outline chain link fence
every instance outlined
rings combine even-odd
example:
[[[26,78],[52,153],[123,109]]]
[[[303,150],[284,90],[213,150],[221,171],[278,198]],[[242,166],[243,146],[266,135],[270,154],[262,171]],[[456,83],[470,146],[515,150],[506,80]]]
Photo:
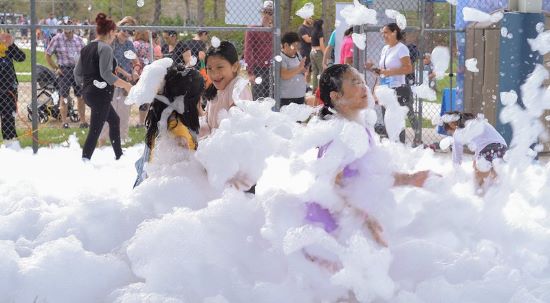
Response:
[[[82,146],[87,134],[90,111],[82,100],[79,87],[74,80],[73,71],[82,47],[95,38],[93,19],[98,12],[107,12],[119,24],[117,37],[113,43],[114,53],[119,65],[127,72],[118,75],[123,78],[135,82],[138,78],[132,75],[134,71],[140,72],[144,66],[162,57],[170,57],[181,63],[194,66],[206,75],[204,57],[214,38],[232,42],[237,49],[241,65],[240,76],[250,79],[253,98],[276,97],[275,82],[279,81],[278,64],[272,57],[280,52],[280,38],[279,1],[274,1],[271,7],[262,0],[233,0],[183,1],[183,10],[180,1],[120,1],[120,8],[113,2],[111,6],[102,7],[100,1],[57,1],[32,1],[24,6],[17,3],[4,9],[13,10],[8,13],[0,13],[1,22],[0,27],[0,81],[1,85],[0,114],[2,133],[0,144],[9,145],[16,139],[24,146],[32,145],[35,151],[40,147],[67,143],[70,135],[76,135]],[[147,108],[124,105],[125,93],[115,93],[112,102],[121,119],[121,134],[123,145],[132,145],[143,141],[145,131],[143,126]],[[124,55],[128,49],[136,55],[130,58]],[[101,136],[98,144],[104,144],[108,136]],[[136,22],[127,22],[126,15],[131,16]],[[30,19],[35,11],[35,21]]]
[[[414,72],[406,76],[407,85],[411,86],[420,85],[426,83],[436,91],[436,100],[430,101],[413,96],[414,103],[409,106],[409,111],[406,123],[405,142],[412,145],[439,141],[442,137],[432,123],[433,118],[439,117],[444,96],[455,84],[452,80],[456,72],[458,54],[455,46],[451,45],[456,31],[453,27],[453,6],[448,3],[436,3],[420,0],[385,0],[381,1],[375,1],[368,7],[377,11],[379,26],[363,26],[355,30],[366,35],[366,48],[358,54],[355,66],[362,71],[365,62],[373,62],[376,67],[381,61],[382,50],[385,45],[381,32],[383,26],[396,21],[386,16],[386,9],[397,10],[406,17],[407,26],[403,32],[404,36],[401,42],[407,46],[413,66]],[[430,71],[430,63],[428,54],[438,45],[450,47],[451,55],[450,70],[444,79],[436,81]],[[365,76],[369,87],[373,88],[379,80],[377,75],[365,70]]]

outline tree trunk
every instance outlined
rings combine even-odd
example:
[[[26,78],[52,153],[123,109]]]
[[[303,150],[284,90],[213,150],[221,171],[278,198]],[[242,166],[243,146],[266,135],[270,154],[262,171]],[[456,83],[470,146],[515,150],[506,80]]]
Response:
[[[219,4],[219,0],[213,0],[214,14],[214,20],[218,20],[218,12],[217,8]]]
[[[330,36],[335,27],[335,17],[336,12],[335,5],[335,0],[323,0],[322,14],[324,22],[325,46],[328,42],[328,39]]]
[[[291,30],[290,28],[291,24],[290,19],[291,21],[292,12],[293,0],[281,0],[281,11],[280,9],[281,17],[280,15],[281,21],[281,34],[283,34]]]
[[[426,2],[425,5],[425,12],[423,12],[423,17],[425,21],[425,27],[428,28],[436,28],[436,25],[434,23],[434,3],[432,2]],[[424,43],[424,50],[425,52],[429,50],[430,51],[433,49],[434,45],[434,35],[431,33],[425,33],[423,41]]]
[[[204,11],[205,9],[203,0],[198,0],[197,7],[197,24],[202,26],[205,25],[204,22]]]
[[[161,12],[162,10],[162,1],[160,0],[155,0],[155,4],[153,20],[153,24],[159,24]]]
[[[190,7],[189,0],[184,0],[185,6],[185,12],[186,10],[185,19],[185,24],[189,23],[189,22],[191,19],[191,12]]]
[[[225,17],[225,0],[216,0],[216,4],[215,9],[216,17],[217,21],[219,19],[223,21],[224,21]]]

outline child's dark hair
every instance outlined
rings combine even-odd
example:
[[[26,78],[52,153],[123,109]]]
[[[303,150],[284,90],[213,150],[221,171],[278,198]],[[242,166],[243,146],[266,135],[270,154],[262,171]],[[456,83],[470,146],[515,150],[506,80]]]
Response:
[[[219,47],[210,47],[207,52],[205,58],[205,63],[208,64],[208,59],[214,56],[218,56],[228,61],[232,65],[239,61],[238,53],[234,45],[228,41],[221,41]],[[205,90],[203,95],[206,100],[212,100],[216,97],[217,93],[217,89],[215,87],[212,82],[206,90]]]
[[[174,111],[178,123],[181,122],[192,131],[198,133],[200,127],[198,110],[197,106],[204,88],[204,80],[201,74],[193,68],[187,68],[181,64],[170,67],[165,77],[165,83],[163,95],[172,103],[176,97],[183,95],[185,108],[183,114]],[[158,134],[158,123],[164,110],[168,106],[159,100],[152,101],[145,123],[147,128],[146,139],[146,143],[151,149],[155,138]]]
[[[390,23],[384,26],[389,29],[392,32],[396,32],[396,39],[399,41],[403,39],[404,38],[403,33],[402,33],[400,28],[399,27],[396,23]]]
[[[458,111],[451,111],[444,114],[446,115],[453,116],[451,115],[456,115],[460,118],[456,121],[453,121],[457,123],[458,128],[464,128],[465,126],[466,121],[473,119],[477,116],[471,113],[465,113]],[[450,128],[450,123],[452,122],[444,122],[442,127],[446,130],[444,131],[448,131],[452,128]]]
[[[353,32],[353,27],[348,28],[344,33],[344,36],[348,36],[352,34]]]
[[[289,45],[300,41],[299,35],[295,32],[286,32],[281,39],[281,44],[284,45],[285,43]]]
[[[350,65],[344,64],[336,64],[329,67],[321,74],[319,82],[320,96],[321,100],[323,101],[324,105],[320,113],[321,117],[324,118],[328,115],[332,114],[330,110],[334,108],[330,95],[330,93],[334,91],[340,93],[342,92],[343,81],[343,76],[346,72],[352,68]]]

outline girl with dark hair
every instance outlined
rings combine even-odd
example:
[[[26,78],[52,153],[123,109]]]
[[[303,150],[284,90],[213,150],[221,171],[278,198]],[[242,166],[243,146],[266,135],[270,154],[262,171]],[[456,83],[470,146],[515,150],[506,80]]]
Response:
[[[146,147],[142,158],[137,162],[136,167],[138,171],[138,176],[136,181],[134,187],[140,184],[147,176],[144,167],[146,162],[152,162],[152,153],[158,138],[164,138],[176,140],[179,146],[188,150],[197,150],[197,139],[200,126],[198,108],[202,93],[204,89],[204,81],[202,75],[193,68],[189,68],[180,64],[170,67],[164,79],[165,83],[162,95],[157,95],[151,105],[145,121],[145,125],[147,129],[145,140]]]
[[[165,78],[165,82],[164,91],[162,95],[156,97],[153,102],[146,118],[146,125],[147,129],[146,138],[146,143],[149,148],[153,149],[155,139],[159,134],[159,122],[164,114],[166,122],[161,123],[167,125],[167,130],[176,137],[181,137],[186,148],[196,150],[197,146],[197,138],[200,126],[199,121],[198,106],[204,87],[204,81],[200,73],[192,68],[188,68],[182,65],[177,65],[170,68]],[[170,111],[164,111],[170,106]]]
[[[206,110],[202,114],[205,119],[205,123],[202,123],[199,137],[207,136],[213,130],[218,128],[221,117],[221,112],[229,110],[234,104],[233,95],[236,85],[239,80],[245,80],[248,84],[248,80],[238,76],[240,69],[239,57],[236,49],[234,45],[227,41],[222,41],[218,47],[212,47],[207,51],[205,59],[207,73],[209,78],[212,82],[206,89],[203,96],[207,101]],[[238,97],[242,100],[252,100],[252,94],[249,85],[246,85],[239,93]]]
[[[480,118],[476,118],[474,114],[455,111],[445,113],[441,118],[445,131],[451,136],[453,136],[453,146],[452,150],[453,158],[453,162],[457,165],[461,165],[463,154],[463,146],[466,144],[475,147],[475,158],[473,164],[475,175],[476,185],[478,189],[482,189],[486,178],[495,179],[497,176],[492,164],[495,159],[502,159],[508,148],[505,140],[495,128],[484,119]]]
[[[399,41],[404,38],[401,30],[396,23],[390,23],[382,28],[382,34],[385,44],[386,44],[382,50],[378,68],[373,68],[373,64],[370,62],[365,65],[366,68],[371,70],[379,75],[379,85],[386,85],[391,88],[395,89],[398,97],[398,101],[401,106],[407,106],[409,110],[407,114],[413,128],[416,130],[418,126],[418,122],[414,113],[413,106],[413,101],[412,91],[406,80],[406,75],[413,72],[413,68],[408,47]],[[405,143],[405,130],[403,130],[399,135],[401,143]],[[419,139],[415,133],[414,144],[419,143]]]
[[[344,64],[337,64],[327,68],[320,77],[320,97],[325,104],[320,113],[323,119],[342,119],[363,125],[367,134],[370,148],[364,156],[345,166],[341,173],[337,176],[335,181],[337,185],[341,186],[362,173],[353,167],[359,167],[358,163],[368,160],[370,151],[376,147],[376,140],[372,129],[366,126],[361,114],[374,100],[368,89],[362,76],[355,68]],[[307,206],[307,212],[306,221],[313,223],[320,223],[329,234],[338,228],[337,218],[326,209],[315,202],[309,202]],[[429,171],[421,171],[411,174],[393,173],[393,186],[411,186],[422,187],[428,176]],[[365,218],[365,223],[376,241],[383,246],[388,246],[381,236],[382,228],[372,216],[368,216],[363,210],[356,208],[348,203],[344,199],[345,207],[350,207],[354,212]],[[330,148],[331,142],[319,149],[318,157],[322,158]]]
[[[318,86],[318,76],[322,73],[323,69],[323,57],[325,50],[324,36],[323,29],[323,19],[314,20],[312,33],[311,38],[311,51],[310,56],[312,72],[311,76],[313,81],[312,83],[313,91],[315,92]]]
[[[82,159],[90,159],[94,151],[103,126],[107,122],[110,126],[109,131],[109,135],[115,155],[116,159],[120,158],[122,154],[120,134],[120,120],[111,103],[113,96],[114,87],[122,88],[128,92],[132,86],[130,83],[123,80],[114,74],[117,64],[112,51],[111,44],[115,38],[115,32],[116,26],[114,22],[106,17],[104,13],[99,13],[96,18],[96,28],[97,38],[82,49],[80,55],[78,62],[74,70],[75,80],[82,85],[82,91],[85,103],[91,108],[91,117],[88,135],[84,144],[82,155]]]

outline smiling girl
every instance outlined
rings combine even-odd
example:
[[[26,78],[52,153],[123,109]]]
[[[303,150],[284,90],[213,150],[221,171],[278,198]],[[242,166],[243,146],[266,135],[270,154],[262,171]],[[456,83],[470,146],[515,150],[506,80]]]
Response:
[[[212,83],[205,91],[204,97],[207,101],[206,110],[203,114],[207,120],[201,126],[199,137],[203,137],[211,133],[212,130],[218,128],[220,121],[223,117],[223,112],[227,112],[234,105],[233,94],[235,86],[239,79],[247,80],[238,76],[240,69],[240,65],[237,51],[234,45],[227,41],[222,41],[218,47],[212,47],[207,51],[205,60],[207,73]],[[248,84],[239,94],[240,100],[252,100],[252,94]]]

